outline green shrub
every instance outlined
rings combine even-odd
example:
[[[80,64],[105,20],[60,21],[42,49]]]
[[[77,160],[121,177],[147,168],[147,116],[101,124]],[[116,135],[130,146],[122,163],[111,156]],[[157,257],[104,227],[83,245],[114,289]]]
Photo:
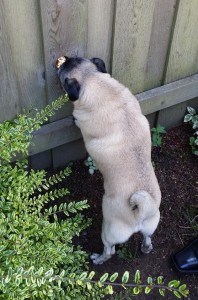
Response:
[[[187,107],[188,114],[185,115],[184,120],[185,123],[190,123],[192,127],[193,130],[195,130],[194,136],[191,136],[189,139],[189,145],[191,146],[192,152],[193,154],[198,155],[198,115],[195,110],[195,109],[191,107]]]
[[[67,188],[56,188],[56,184],[70,175],[71,171],[69,167],[59,173],[48,178],[45,171],[28,171],[26,160],[20,160],[16,158],[18,154],[27,155],[31,140],[32,132],[40,127],[42,123],[67,101],[67,97],[61,97],[50,106],[48,106],[33,118],[26,115],[19,115],[13,122],[7,121],[0,125],[0,246],[0,299],[12,300],[37,299],[74,300],[78,299],[83,300],[90,299],[94,300],[103,298],[107,294],[113,294],[113,285],[128,287],[127,295],[136,295],[144,291],[147,295],[154,288],[158,288],[161,295],[166,289],[173,292],[178,297],[187,296],[188,292],[186,286],[175,280],[171,282],[167,286],[163,284],[162,277],[158,277],[156,284],[150,276],[145,284],[141,283],[139,270],[135,275],[134,284],[129,284],[129,272],[125,272],[121,279],[121,283],[116,283],[118,272],[111,275],[106,273],[98,280],[93,280],[94,272],[87,272],[87,255],[80,247],[73,244],[73,238],[90,225],[90,219],[86,220],[80,212],[89,206],[85,200],[77,202],[67,201],[58,205],[53,204],[53,200],[70,195]],[[57,216],[62,212],[65,216],[64,221]],[[116,294],[117,299],[124,299],[118,297],[122,294]],[[14,156],[15,162],[11,163]]]
[[[55,189],[55,184],[65,179],[71,172],[70,167],[47,179],[45,171],[37,171],[32,170],[28,172],[27,165],[27,161],[18,161],[11,164],[11,159],[19,153],[27,154],[29,145],[31,141],[31,133],[40,127],[42,123],[67,101],[67,97],[61,97],[50,106],[48,106],[33,118],[23,115],[19,115],[13,122],[7,121],[0,125],[0,237],[0,299],[58,299],[58,295],[61,295],[62,289],[58,283],[51,283],[46,279],[52,276],[52,268],[55,275],[61,274],[60,267],[66,271],[69,277],[72,273],[80,274],[86,265],[87,255],[80,247],[74,247],[72,241],[73,237],[77,235],[90,224],[90,220],[85,220],[80,212],[88,206],[86,201],[62,203],[57,207],[56,205],[45,208],[46,204],[69,194],[68,189]],[[63,221],[58,221],[57,212],[62,211],[68,218]],[[43,274],[42,281],[38,278]]]
[[[166,133],[165,128],[163,126],[159,125],[157,125],[157,126],[151,129],[151,131],[152,135],[151,133],[152,145],[154,147],[160,147],[162,144],[162,135]]]

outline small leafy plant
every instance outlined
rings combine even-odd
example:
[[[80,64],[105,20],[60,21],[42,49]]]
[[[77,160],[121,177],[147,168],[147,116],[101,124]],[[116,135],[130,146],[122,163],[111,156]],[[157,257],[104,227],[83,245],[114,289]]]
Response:
[[[67,188],[56,188],[56,184],[60,182],[70,175],[72,169],[68,168],[48,178],[47,179],[45,170],[40,171],[28,170],[26,160],[18,160],[16,157],[18,153],[27,155],[32,136],[32,132],[40,127],[42,123],[67,101],[67,97],[61,97],[51,105],[45,108],[33,118],[26,115],[20,115],[15,120],[3,122],[0,126],[0,237],[0,299],[14,300],[35,299],[61,299],[63,294],[72,295],[78,295],[79,291],[67,291],[67,287],[61,286],[60,281],[53,282],[52,275],[61,277],[64,274],[70,278],[74,272],[78,276],[86,266],[87,254],[78,246],[73,246],[73,238],[90,225],[90,220],[86,220],[81,213],[82,210],[88,207],[87,200],[76,202],[63,202],[58,206],[53,204],[53,200],[68,196],[69,192]],[[64,221],[57,218],[60,211],[67,217]],[[14,156],[16,160],[15,164],[11,162]]]
[[[159,125],[155,126],[157,127],[151,129],[152,135],[152,146],[155,147],[160,147],[162,144],[162,135],[166,133],[165,128],[163,126]]]
[[[135,259],[137,250],[136,248],[134,253],[131,252],[131,250],[130,246],[126,243],[121,245],[118,246],[118,251],[117,249],[116,253],[119,258],[127,261],[130,262],[133,260],[131,259]]]
[[[84,162],[84,163],[88,168],[89,174],[93,175],[96,170],[98,170],[98,169],[93,159],[89,156],[88,157]]]
[[[195,206],[191,206],[188,208],[186,210],[184,214],[184,215],[190,226],[187,226],[186,229],[188,230],[188,234],[194,236],[195,238],[198,234],[198,216],[197,211],[198,205],[195,204]]]
[[[181,296],[187,297],[189,293],[189,292],[185,284],[181,285],[180,281],[174,280],[170,281],[167,286],[164,284],[162,276],[158,276],[156,280],[154,279],[150,276],[147,278],[147,283],[143,284],[141,280],[140,272],[141,271],[137,270],[134,277],[134,283],[128,283],[129,279],[129,272],[127,271],[123,274],[122,279],[122,283],[124,288],[128,288],[124,292],[122,291],[111,299],[113,300],[132,299],[129,297],[138,295],[143,292],[147,295],[148,294],[155,288],[157,288],[159,292],[160,295],[164,297],[166,295],[166,291],[169,291],[173,293],[177,298],[181,299],[183,297]],[[116,277],[117,273],[116,273],[112,275],[113,279]],[[111,278],[110,276],[110,280],[111,282]]]
[[[193,130],[195,130],[194,136],[191,136],[189,139],[189,145],[191,146],[192,152],[193,154],[198,155],[198,115],[195,110],[195,109],[191,107],[187,107],[187,109],[188,113],[185,115],[184,120],[185,123],[190,123],[192,127]]]

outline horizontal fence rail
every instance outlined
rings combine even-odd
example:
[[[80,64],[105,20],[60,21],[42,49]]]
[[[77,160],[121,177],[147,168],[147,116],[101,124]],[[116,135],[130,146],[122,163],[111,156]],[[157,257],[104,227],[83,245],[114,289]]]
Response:
[[[165,85],[136,95],[137,99],[139,100],[142,111],[145,115],[158,111],[163,108],[167,108],[193,98],[198,97],[198,73],[196,75],[171,83]],[[69,116],[61,120],[55,121],[49,124],[42,126],[39,130],[34,133],[33,138],[33,144],[30,148],[29,154],[31,155],[48,150],[48,149],[57,147],[64,144],[75,140],[81,138],[81,134],[79,129],[74,125],[73,116]]]
[[[194,98],[198,97],[198,74],[176,81],[154,89],[149,90],[149,91],[138,94],[136,96],[140,103],[143,114],[147,115],[152,113],[175,105]]]

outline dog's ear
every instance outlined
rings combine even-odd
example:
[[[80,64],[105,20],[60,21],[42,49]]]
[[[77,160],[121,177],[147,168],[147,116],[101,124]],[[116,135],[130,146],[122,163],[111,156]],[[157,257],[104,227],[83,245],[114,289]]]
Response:
[[[66,78],[65,80],[64,87],[63,85],[64,90],[68,93],[69,98],[71,101],[75,101],[78,100],[80,92],[80,85],[76,79],[74,78],[70,79]]]
[[[93,58],[92,57],[91,62],[96,65],[98,71],[103,73],[107,73],[105,64],[103,60],[99,58]]]

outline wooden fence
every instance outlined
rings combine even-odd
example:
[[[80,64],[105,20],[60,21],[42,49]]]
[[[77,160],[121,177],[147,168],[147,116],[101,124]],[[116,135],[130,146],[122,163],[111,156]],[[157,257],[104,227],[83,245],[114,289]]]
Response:
[[[35,107],[40,109],[63,93],[56,75],[55,60],[61,55],[65,54],[69,56],[75,55],[90,57],[100,57],[105,61],[109,72],[121,82],[130,88],[133,93],[137,95],[144,113],[148,116],[151,126],[157,122],[168,127],[174,126],[182,121],[188,103],[198,109],[198,74],[198,15],[198,0],[192,0],[32,0],[0,0],[0,121],[12,118],[24,109]],[[57,167],[72,159],[84,157],[85,153],[79,130],[71,124],[70,116],[72,112],[72,106],[70,102],[51,119],[49,124],[45,125],[34,137],[35,146],[30,149],[32,167]]]

